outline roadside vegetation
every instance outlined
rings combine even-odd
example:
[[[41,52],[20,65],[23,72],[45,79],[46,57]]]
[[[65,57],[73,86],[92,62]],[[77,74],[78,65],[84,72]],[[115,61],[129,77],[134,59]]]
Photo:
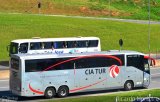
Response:
[[[66,98],[62,99],[58,100],[59,99],[55,100],[54,99],[52,100],[48,101],[43,101],[46,102],[53,102],[53,101],[54,100],[54,102],[112,102],[116,102],[116,98],[117,98],[117,102],[131,102],[137,98],[148,97],[150,93],[151,97],[159,97],[160,99],[160,89],[154,89],[152,90],[141,91],[131,92],[119,93],[111,94],[106,95],[108,94],[101,96],[87,96],[78,98],[74,98],[64,99]]]
[[[135,50],[143,52],[148,53],[148,24],[140,24],[128,23],[113,21],[93,19],[74,18],[66,17],[68,18],[63,17],[45,16],[44,14],[72,15],[81,16],[86,16],[107,17],[116,18],[137,19],[141,19],[148,20],[148,1],[144,0],[0,0],[0,47],[1,45],[0,52],[2,53],[0,56],[0,61],[9,59],[8,53],[5,49],[11,40],[18,39],[31,38],[36,36],[44,38],[53,37],[59,37],[94,36],[98,36],[101,40],[102,50],[119,49],[118,41],[121,37],[124,41],[123,49],[130,50]],[[160,31],[159,30],[159,25],[151,25],[151,52],[154,53],[160,50],[158,46],[160,45],[159,36]],[[151,20],[160,20],[160,0],[151,0]],[[38,9],[38,1],[42,2],[41,3],[41,9]],[[10,14],[12,13],[22,13],[20,14]],[[31,15],[33,14],[41,14],[43,15]]]
[[[105,17],[133,19],[143,19],[147,20],[148,18],[148,0],[5,0],[0,0],[0,12],[6,12],[23,13],[27,13],[38,14],[36,13],[49,14],[67,15],[71,15],[90,16]],[[151,10],[151,19],[154,20],[160,20],[160,10],[159,12],[160,6],[160,1],[158,0],[150,0]],[[41,8],[39,11],[38,6],[39,1],[41,2]]]
[[[129,50],[134,50],[146,53],[148,53],[148,26],[147,24],[143,24],[131,23],[114,21],[104,20],[93,19],[81,18],[59,17],[51,16],[38,15],[18,14],[14,14],[0,13],[0,46],[1,46],[0,50],[1,54],[0,56],[0,60],[8,60],[9,58],[8,53],[6,50],[6,48],[10,41],[16,39],[20,39],[36,37],[48,38],[65,37],[89,36],[95,36],[100,38],[101,42],[102,50],[109,50],[118,49],[119,51],[119,46],[118,42],[121,37],[124,41],[124,45],[122,49]],[[160,25],[153,25],[155,24],[151,25],[151,52],[155,53],[155,52],[160,50],[159,48],[160,42],[159,37],[160,39],[160,35],[157,35],[160,33],[159,26]]]

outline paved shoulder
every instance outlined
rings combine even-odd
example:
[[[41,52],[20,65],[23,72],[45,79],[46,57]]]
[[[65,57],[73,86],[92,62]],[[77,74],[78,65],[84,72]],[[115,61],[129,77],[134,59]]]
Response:
[[[8,66],[4,66],[0,65],[0,70],[8,70],[10,68]]]

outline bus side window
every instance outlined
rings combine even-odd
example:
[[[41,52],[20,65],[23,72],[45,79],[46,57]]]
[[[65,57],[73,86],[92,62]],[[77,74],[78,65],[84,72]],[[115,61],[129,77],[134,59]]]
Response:
[[[77,41],[77,48],[84,48],[88,46],[87,43],[87,41]]]
[[[65,41],[63,41],[63,48],[67,48],[67,42]]]
[[[75,41],[68,41],[67,44],[67,48],[73,48],[77,47],[77,42]]]
[[[44,46],[43,45],[44,49],[52,49],[53,47],[53,43],[51,42],[43,42]]]
[[[144,63],[143,56],[137,55],[127,55],[127,66],[132,66],[137,68],[143,71],[144,71]]]
[[[34,42],[30,43],[30,50],[37,50],[41,49],[41,43],[39,42],[35,42],[33,43]]]
[[[19,52],[22,53],[27,53],[28,51],[28,43],[21,43],[20,45]]]
[[[63,42],[54,42],[54,47],[55,49],[59,49],[63,48]]]
[[[89,40],[88,45],[88,47],[97,47],[98,45],[98,40]]]

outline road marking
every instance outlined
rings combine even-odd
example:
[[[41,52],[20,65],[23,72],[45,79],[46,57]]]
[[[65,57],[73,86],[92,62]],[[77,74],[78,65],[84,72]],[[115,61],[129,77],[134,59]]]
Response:
[[[154,84],[155,86],[155,84],[159,84],[159,81],[151,81],[153,85]]]
[[[153,70],[151,69],[156,70],[157,69],[158,70],[159,69],[160,71],[160,68],[158,67],[154,67],[149,69]]]
[[[0,80],[1,81],[10,81],[6,79],[7,80]]]
[[[7,87],[0,87],[0,89],[4,89],[9,88],[9,86]]]
[[[157,74],[151,74],[151,76],[156,76],[160,75],[160,73],[155,73]]]

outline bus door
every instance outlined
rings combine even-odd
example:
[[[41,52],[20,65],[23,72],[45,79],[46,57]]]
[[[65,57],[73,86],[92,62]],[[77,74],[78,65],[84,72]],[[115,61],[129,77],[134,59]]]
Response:
[[[134,80],[134,82],[136,86],[141,86],[143,83],[144,77],[143,79],[144,75],[144,56],[136,54],[132,54],[134,55],[127,55],[127,80]]]
[[[144,59],[144,66],[143,79],[143,85],[145,86],[149,86],[150,82],[150,67],[149,62],[151,62],[147,59]]]

